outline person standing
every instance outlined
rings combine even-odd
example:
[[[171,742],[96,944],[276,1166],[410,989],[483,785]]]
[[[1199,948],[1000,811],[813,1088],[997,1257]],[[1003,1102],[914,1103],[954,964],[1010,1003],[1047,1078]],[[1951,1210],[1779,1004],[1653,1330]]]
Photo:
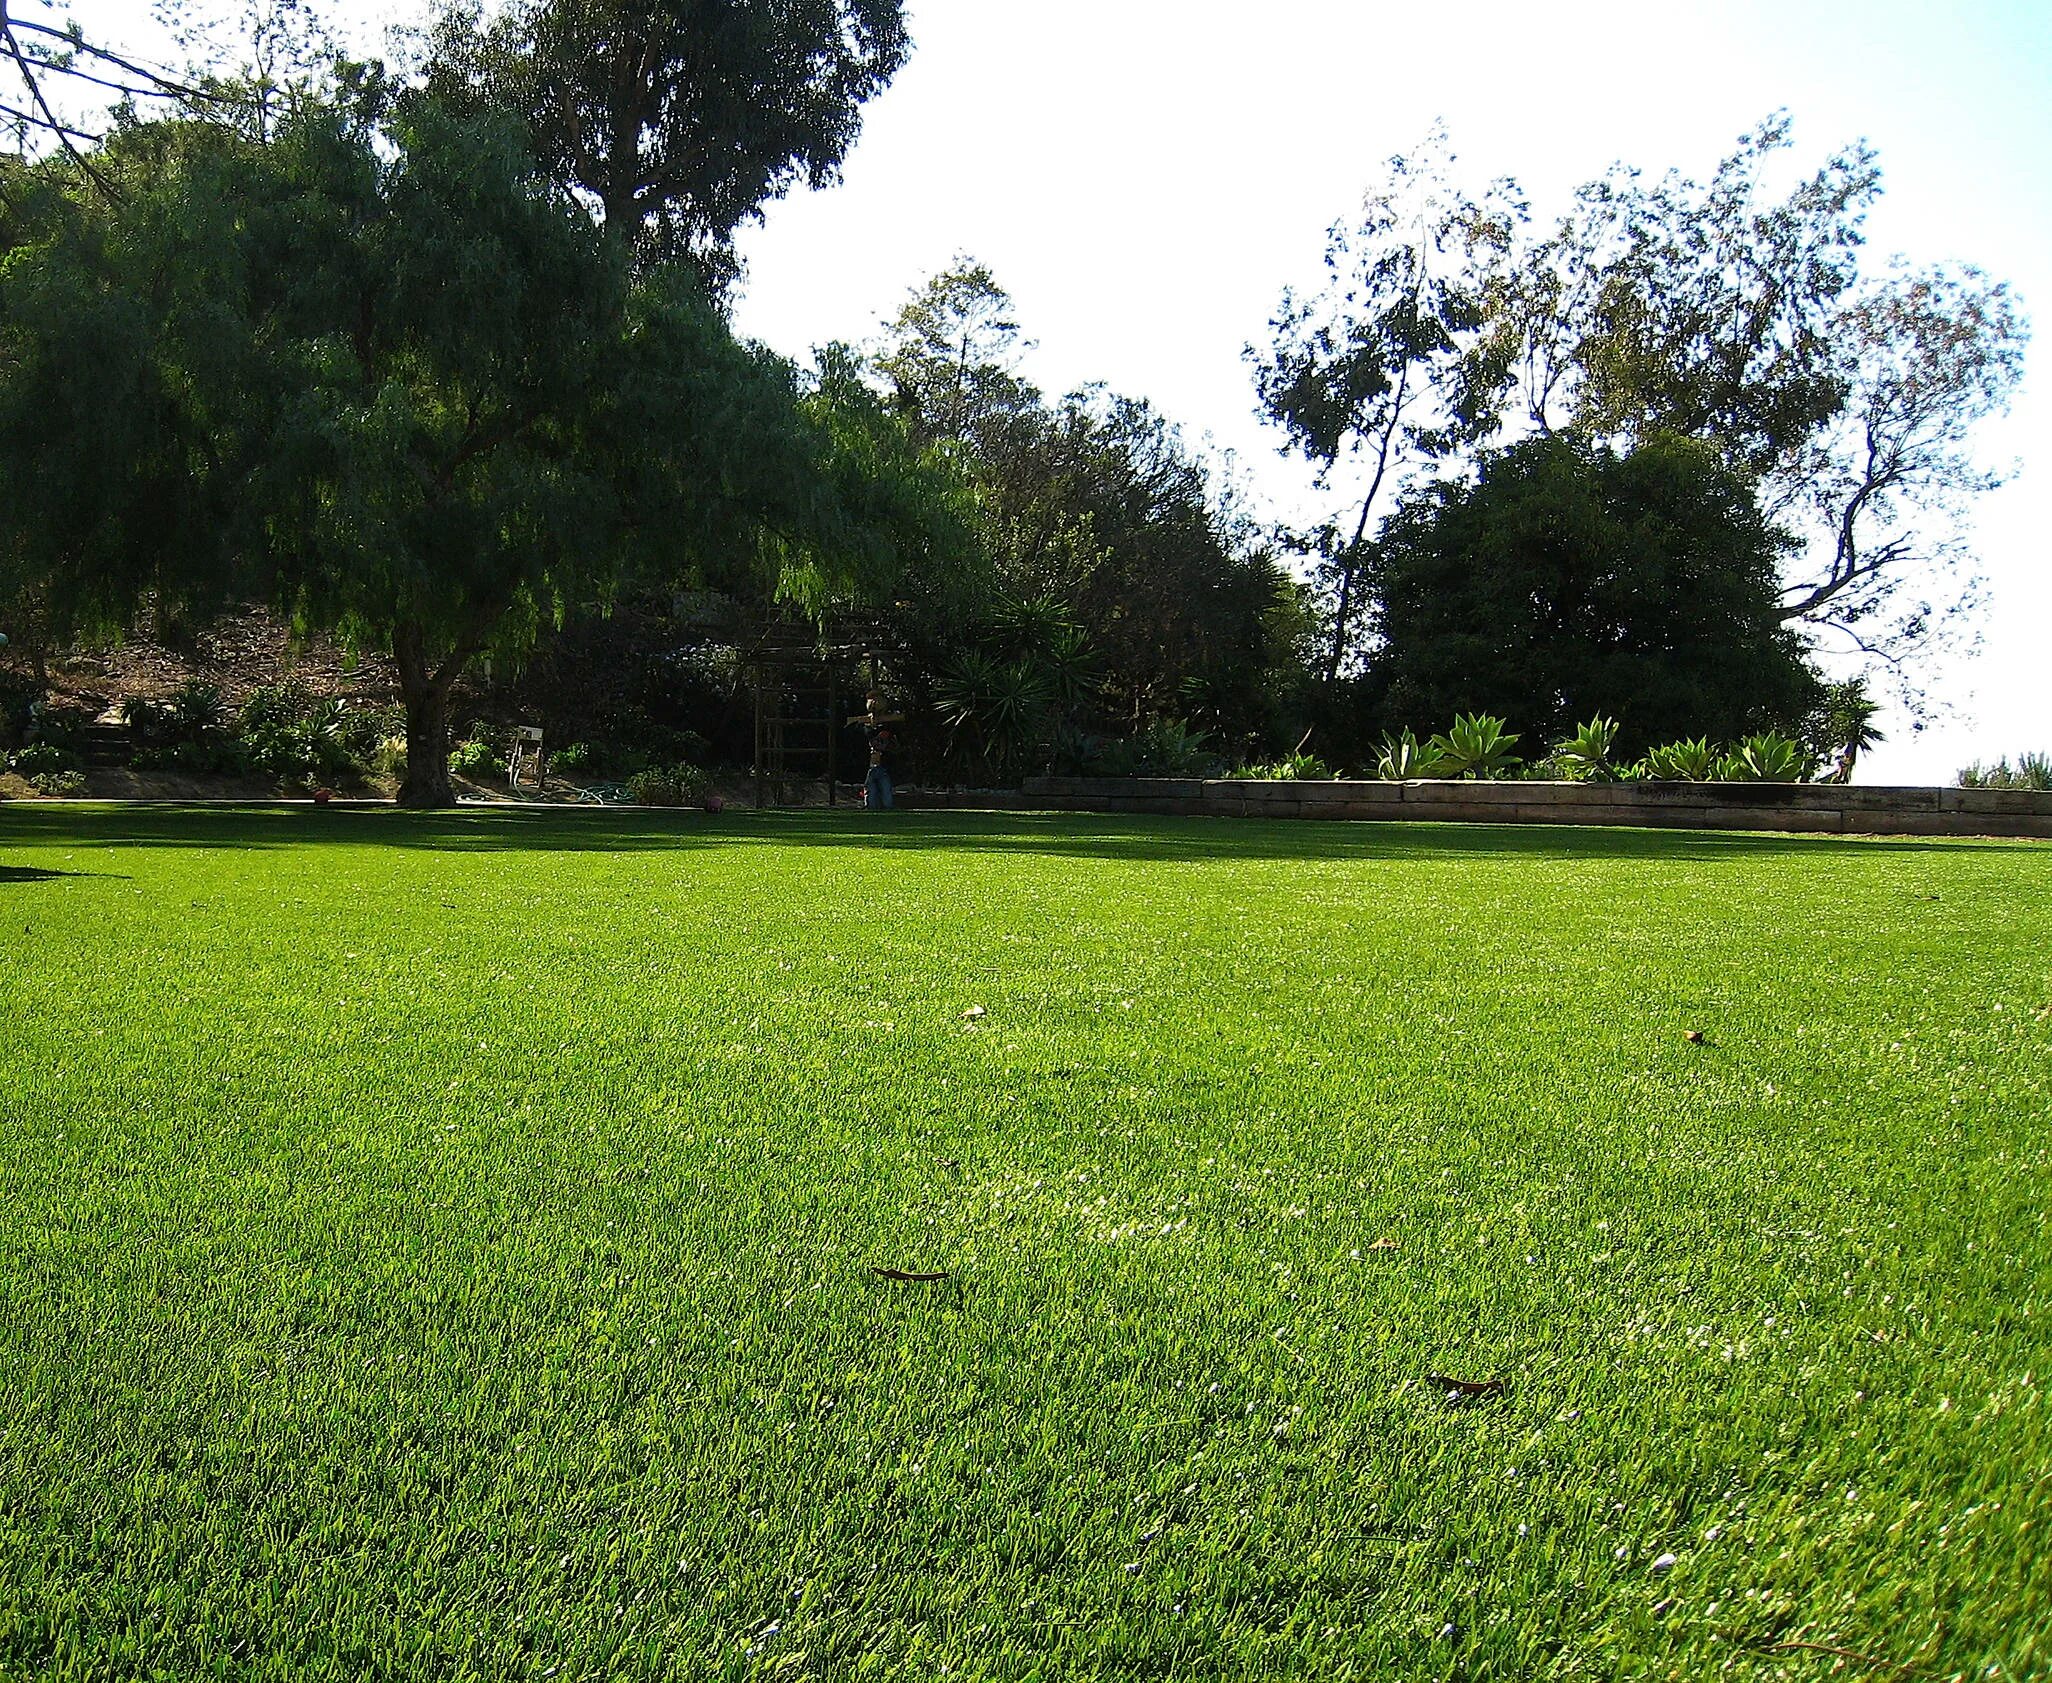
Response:
[[[902,720],[903,716],[883,713],[883,697],[871,691],[867,698],[866,713],[850,717],[847,723],[864,725],[869,756],[869,764],[865,785],[864,805],[868,811],[889,810],[894,807],[894,764],[897,739],[891,727]]]

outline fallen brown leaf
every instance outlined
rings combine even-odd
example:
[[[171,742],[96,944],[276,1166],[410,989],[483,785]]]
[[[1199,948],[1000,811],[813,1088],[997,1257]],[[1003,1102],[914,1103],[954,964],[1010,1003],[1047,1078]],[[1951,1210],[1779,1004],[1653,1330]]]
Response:
[[[1696,1044],[1704,1043],[1706,1038],[1704,1031],[1696,1029],[1685,1030],[1684,1037],[1688,1042]]]
[[[1371,1251],[1390,1250],[1398,1248],[1398,1242],[1394,1237],[1384,1236],[1376,1239],[1366,1248]]]
[[[949,1279],[949,1271],[911,1271],[888,1267],[876,1266],[873,1271],[882,1279],[897,1282],[933,1282]]]
[[[1503,1380],[1494,1378],[1480,1381],[1466,1380],[1438,1374],[1428,1374],[1426,1378],[1428,1383],[1446,1390],[1452,1396],[1464,1400],[1480,1400],[1505,1393],[1507,1386]]]

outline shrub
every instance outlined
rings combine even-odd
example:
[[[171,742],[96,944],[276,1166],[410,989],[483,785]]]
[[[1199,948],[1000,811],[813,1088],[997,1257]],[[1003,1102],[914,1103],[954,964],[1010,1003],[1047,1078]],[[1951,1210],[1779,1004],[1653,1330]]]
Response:
[[[170,710],[142,697],[128,697],[122,705],[123,722],[133,741],[139,746],[157,743],[169,737],[174,726]]]
[[[1967,788],[1992,788],[2052,791],[2052,753],[2026,753],[2019,756],[2016,766],[2012,768],[2006,756],[1989,767],[1976,761],[1958,772],[1958,785]]]
[[[45,690],[30,674],[0,670],[0,747],[16,739],[25,731],[36,709],[44,700]]]
[[[286,782],[303,783],[337,775],[353,767],[344,739],[349,709],[339,700],[317,697],[298,681],[289,681],[255,690],[242,707],[238,721],[241,746],[248,764],[258,771]]]
[[[27,780],[33,788],[48,796],[65,797],[78,795],[85,790],[85,778],[81,772],[75,770],[40,771],[29,776]]]
[[[1376,778],[1392,781],[1432,778],[1441,775],[1443,765],[1436,739],[1422,743],[1408,726],[1395,736],[1386,736],[1381,747],[1375,770]]]
[[[1717,777],[1721,756],[1706,737],[1667,744],[1649,750],[1640,767],[1648,779],[1666,781],[1711,781]]]
[[[32,781],[38,776],[59,774],[77,769],[77,760],[68,750],[53,742],[39,741],[15,751],[9,758],[10,768]]]
[[[404,735],[395,733],[384,738],[376,745],[369,756],[370,768],[380,775],[391,778],[404,778],[407,769],[408,759],[407,741]]]
[[[473,778],[491,774],[498,764],[498,756],[491,742],[473,737],[456,745],[449,755],[450,772]]]
[[[580,773],[594,768],[596,761],[595,751],[588,742],[577,742],[566,745],[548,756],[549,769],[569,775]]]
[[[196,741],[208,735],[225,732],[230,721],[227,705],[220,687],[195,679],[185,681],[174,693],[167,705],[172,727],[181,740]]]
[[[625,790],[627,800],[633,804],[663,806],[692,804],[703,799],[710,790],[712,780],[703,769],[687,764],[669,767],[652,767],[637,773],[626,781]]]
[[[1191,777],[1211,776],[1217,769],[1217,759],[1206,747],[1207,737],[1180,721],[1162,719],[1130,737],[1099,744],[1091,770],[1104,776]]]

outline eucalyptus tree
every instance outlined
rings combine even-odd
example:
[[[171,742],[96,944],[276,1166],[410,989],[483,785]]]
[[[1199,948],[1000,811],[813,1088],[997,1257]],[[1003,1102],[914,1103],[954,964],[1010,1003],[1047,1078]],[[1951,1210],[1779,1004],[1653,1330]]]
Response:
[[[1864,143],[1844,147],[1781,187],[1793,126],[1784,112],[1756,125],[1701,183],[1675,171],[1652,179],[1622,164],[1582,188],[1563,217],[1534,234],[1514,185],[1501,182],[1472,207],[1448,183],[1443,149],[1426,164],[1400,159],[1370,198],[1359,241],[1336,236],[1327,289],[1312,306],[1287,297],[1270,348],[1256,356],[1261,406],[1326,479],[1352,461],[1369,487],[1350,532],[1329,525],[1314,536],[1334,605],[1329,662],[1345,662],[1358,618],[1358,577],[1385,490],[1507,439],[1567,432],[1626,451],[1664,437],[1698,439],[1753,483],[1764,514],[1800,537],[1781,563],[1781,617],[1810,635],[1837,634],[1887,662],[1960,621],[1976,597],[1966,526],[1974,497],[2001,478],[1975,461],[1975,428],[2005,407],[2020,377],[2028,324],[2009,289],[1969,266],[1863,268],[1867,216],[1884,187],[1878,158]],[[1425,208],[1401,218],[1384,207],[1415,202]]]
[[[1248,347],[1262,410],[1313,468],[1320,490],[1345,490],[1350,506],[1311,535],[1320,577],[1333,601],[1322,673],[1329,690],[1357,658],[1362,611],[1361,585],[1375,519],[1421,474],[1495,431],[1507,378],[1499,342],[1483,331],[1526,211],[1512,183],[1500,182],[1476,199],[1457,188],[1444,132],[1436,131],[1420,151],[1390,159],[1388,180],[1367,194],[1357,217],[1329,229],[1323,286],[1309,295],[1285,292],[1265,347]]]
[[[1587,187],[1546,237],[1530,243],[1494,301],[1492,326],[1515,385],[1503,421],[1543,432],[1562,426],[1625,444],[1665,435],[1704,439],[1756,481],[1764,509],[1802,537],[1782,570],[1782,616],[1895,663],[1976,600],[1965,532],[1973,498],[2002,478],[1974,461],[1974,429],[2005,407],[2020,377],[2029,327],[2010,289],[1968,265],[1893,265],[1863,273],[1866,217],[1884,189],[1879,159],[1864,143],[1839,149],[1784,190],[1770,184],[1794,137],[1785,112],[1750,130],[1704,183],[1673,173],[1650,181],[1621,165]]]

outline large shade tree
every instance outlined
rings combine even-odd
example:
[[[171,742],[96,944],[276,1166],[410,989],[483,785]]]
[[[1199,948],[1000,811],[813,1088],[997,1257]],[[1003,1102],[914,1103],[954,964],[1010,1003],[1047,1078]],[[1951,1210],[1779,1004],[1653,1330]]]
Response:
[[[395,658],[408,717],[409,768],[400,799],[424,806],[449,802],[445,729],[450,688],[479,653],[519,645],[566,602],[604,594],[640,568],[666,575],[775,565],[765,533],[830,556],[838,546],[835,502],[786,365],[735,341],[686,268],[637,271],[534,162],[518,125],[494,114],[453,114],[429,98],[390,99],[368,81],[336,100],[308,103],[263,141],[178,123],[129,131],[105,152],[127,189],[9,258],[0,329],[16,335],[15,363],[63,372],[66,343],[81,326],[141,372],[124,402],[145,445],[138,468],[105,485],[103,530],[85,525],[75,484],[29,487],[14,546],[42,526],[78,530],[80,553],[99,557],[100,608],[155,585],[167,570],[134,540],[172,461],[197,489],[154,512],[182,559],[177,577],[214,576]],[[35,392],[0,363],[0,404],[20,441]],[[80,438],[44,446],[89,456],[105,427],[76,414]],[[17,295],[39,301],[34,319],[12,305]]]

